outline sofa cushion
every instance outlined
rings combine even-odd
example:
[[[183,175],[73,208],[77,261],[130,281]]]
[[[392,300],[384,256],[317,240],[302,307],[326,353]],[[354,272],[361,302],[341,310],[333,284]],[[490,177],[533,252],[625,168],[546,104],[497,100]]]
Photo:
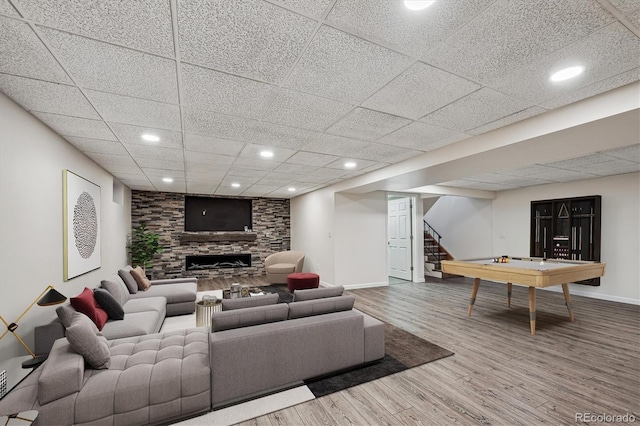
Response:
[[[239,309],[229,310],[231,311],[213,312],[212,317],[211,330],[213,332],[263,324],[287,320],[288,309],[287,304],[270,305]]]
[[[94,291],[94,296],[97,302],[107,313],[109,318],[113,320],[122,320],[124,317],[124,311],[122,307],[118,302],[107,290],[100,288],[95,288]]]
[[[85,367],[85,361],[83,357],[74,350],[67,339],[58,339],[53,346],[47,360],[42,367],[42,371],[38,380],[37,393],[38,391],[38,402],[42,405],[79,391],[82,387]]]
[[[71,305],[79,312],[84,314],[95,323],[99,330],[103,328],[108,318],[106,311],[99,306],[96,301],[92,290],[85,287],[81,294],[70,299]]]
[[[70,326],[77,311],[75,309],[71,304],[65,304],[56,308],[56,312],[62,324],[66,328]]]
[[[285,263],[279,263],[271,265],[270,265],[265,268],[271,273],[282,274],[295,272],[296,265],[295,264]]]
[[[77,312],[70,326],[66,330],[66,337],[74,351],[81,355],[84,359],[92,368],[99,369],[105,369],[109,367],[111,361],[111,357],[105,336],[97,335],[95,328],[87,317]]]
[[[328,287],[309,289],[305,289],[295,290],[293,296],[293,302],[318,299],[331,297],[335,297],[342,296],[344,290],[344,286],[337,286],[335,287]]]
[[[318,315],[335,312],[351,310],[353,307],[355,300],[354,296],[341,296],[337,297],[332,297],[294,302],[288,304],[289,308],[289,313],[288,318],[292,319]]]
[[[190,302],[195,304],[197,293],[197,282],[183,282],[181,283],[171,284],[153,285],[146,291],[130,295],[131,300],[135,300],[153,297],[164,297],[167,304],[172,304],[186,302]]]
[[[138,289],[138,285],[135,279],[130,272],[133,268],[129,265],[123,269],[118,270],[118,274],[122,279],[128,289],[129,293],[133,294],[137,293]]]
[[[137,283],[138,289],[144,291],[148,290],[151,286],[150,282],[147,278],[144,272],[140,266],[138,266],[129,272],[133,277]]]
[[[254,296],[232,299],[222,299],[222,309],[223,311],[253,307],[269,305],[276,304],[279,298],[278,294],[275,293],[258,296]]]
[[[127,303],[130,297],[130,294],[124,282],[118,274],[113,274],[109,279],[101,281],[101,287],[104,288],[111,293],[118,302],[123,306]]]

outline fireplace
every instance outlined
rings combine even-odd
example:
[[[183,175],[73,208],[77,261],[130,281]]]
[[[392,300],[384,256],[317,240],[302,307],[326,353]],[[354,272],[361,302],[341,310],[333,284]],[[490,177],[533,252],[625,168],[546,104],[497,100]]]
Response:
[[[251,267],[251,254],[240,254],[203,255],[186,256],[186,270],[198,270],[213,269],[230,268]]]

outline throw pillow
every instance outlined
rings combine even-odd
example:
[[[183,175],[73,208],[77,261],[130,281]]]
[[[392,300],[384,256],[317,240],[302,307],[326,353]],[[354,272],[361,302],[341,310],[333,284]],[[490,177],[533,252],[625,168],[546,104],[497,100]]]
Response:
[[[75,315],[76,311],[73,306],[69,304],[66,304],[56,308],[56,312],[61,322],[65,328],[68,328],[71,324]]]
[[[130,294],[124,282],[118,274],[114,274],[108,279],[101,281],[101,287],[105,289],[110,292],[115,299],[123,306],[130,300]]]
[[[122,320],[124,317],[124,311],[122,307],[118,302],[107,290],[100,288],[95,288],[94,291],[94,296],[98,305],[106,311],[110,319],[117,320]]]
[[[355,300],[354,296],[341,296],[337,297],[334,297],[295,302],[289,303],[289,313],[288,318],[292,319],[337,312],[351,310],[353,307]]]
[[[81,355],[90,366],[95,369],[105,369],[109,368],[111,360],[111,356],[106,338],[96,334],[93,324],[86,316],[77,313],[72,322],[71,326],[66,329],[66,337],[74,351]]]
[[[108,319],[108,315],[105,310],[100,307],[95,300],[93,291],[86,287],[80,295],[70,298],[71,305],[78,311],[84,314],[91,319],[100,331]]]
[[[130,272],[132,268],[129,266],[126,268],[118,271],[118,275],[121,277],[130,293],[133,294],[137,293],[138,289],[138,285],[135,279]]]
[[[140,266],[137,266],[137,267],[131,270],[130,273],[133,276],[137,283],[139,291],[140,290],[145,291],[149,289],[151,285],[150,281],[145,276],[144,272]]]
[[[305,289],[295,290],[293,296],[293,302],[308,300],[319,299],[324,298],[341,296],[344,291],[344,286],[337,286],[335,287],[328,287],[309,289]]]

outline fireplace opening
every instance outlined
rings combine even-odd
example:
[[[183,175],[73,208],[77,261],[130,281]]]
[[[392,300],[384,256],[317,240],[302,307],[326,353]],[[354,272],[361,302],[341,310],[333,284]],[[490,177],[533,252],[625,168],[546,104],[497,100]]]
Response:
[[[251,254],[223,254],[221,255],[204,255],[186,256],[186,270],[196,270],[213,269],[228,268],[251,267]]]

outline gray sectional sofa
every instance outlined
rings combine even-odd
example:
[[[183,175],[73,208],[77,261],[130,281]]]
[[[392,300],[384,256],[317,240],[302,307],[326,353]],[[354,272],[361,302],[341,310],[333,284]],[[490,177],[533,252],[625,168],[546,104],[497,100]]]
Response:
[[[277,296],[262,296],[249,299],[224,300],[223,311],[212,314],[211,330],[200,328],[109,340],[86,330],[95,345],[83,344],[81,349],[102,347],[102,359],[96,367],[95,360],[77,348],[76,330],[83,314],[76,313],[67,338],[56,340],[48,360],[0,402],[0,415],[29,410],[40,411],[34,425],[69,424],[87,425],[140,424],[159,424],[191,416],[315,377],[380,359],[384,356],[384,323],[353,309],[354,297],[342,295],[342,288],[321,289],[295,291],[293,303],[277,304]]]

